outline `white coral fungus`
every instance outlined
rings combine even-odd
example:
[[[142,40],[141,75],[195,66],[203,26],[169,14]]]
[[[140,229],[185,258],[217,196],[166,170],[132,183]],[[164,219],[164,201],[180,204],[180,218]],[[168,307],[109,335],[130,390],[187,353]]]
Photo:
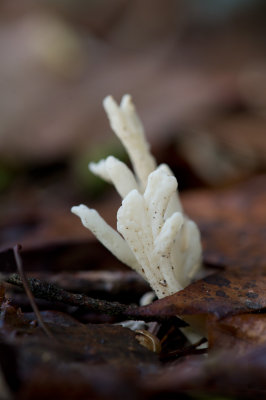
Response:
[[[128,152],[135,174],[122,162],[111,156],[96,163],[90,163],[89,167],[92,172],[107,181],[113,184],[123,200],[117,214],[117,231],[110,227],[94,209],[90,209],[83,205],[72,207],[72,212],[79,216],[84,226],[92,231],[101,243],[106,247],[120,260],[135,270],[147,280],[156,294],[160,298],[170,295],[182,289],[189,284],[201,265],[201,247],[199,230],[194,222],[184,215],[177,191],[177,181],[169,167],[165,164],[156,167],[156,163],[149,150],[149,146],[145,138],[143,126],[139,118],[129,95],[124,95],[119,106],[110,95],[105,98],[103,104],[109,118],[112,129],[121,141]]]

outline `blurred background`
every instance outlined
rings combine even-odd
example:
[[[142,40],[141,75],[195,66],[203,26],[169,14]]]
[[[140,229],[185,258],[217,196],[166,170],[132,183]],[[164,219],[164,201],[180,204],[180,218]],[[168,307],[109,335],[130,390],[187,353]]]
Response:
[[[125,159],[121,145],[112,133],[102,107],[102,98],[111,93],[118,102],[124,93],[131,93],[144,124],[154,154],[160,162],[167,162],[178,176],[180,190],[225,187],[266,171],[266,74],[266,3],[262,0],[120,0],[0,0],[0,247],[19,242],[28,247],[46,242],[86,239],[89,234],[69,211],[71,206],[82,202],[101,210],[102,215],[111,223],[115,222],[114,208],[120,201],[111,190],[89,174],[87,167],[88,162],[113,154]]]

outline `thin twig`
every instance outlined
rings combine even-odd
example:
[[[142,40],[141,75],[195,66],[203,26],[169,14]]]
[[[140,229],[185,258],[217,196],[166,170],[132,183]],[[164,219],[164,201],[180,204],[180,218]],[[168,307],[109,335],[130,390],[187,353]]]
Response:
[[[186,355],[197,354],[197,355],[201,354],[205,354],[207,351],[207,347],[205,348],[197,349],[197,347],[207,342],[207,338],[203,338],[198,341],[198,342],[182,348],[165,353],[161,353],[160,357],[161,361],[169,361],[176,358],[185,356]]]
[[[29,300],[31,306],[34,312],[39,325],[41,327],[48,337],[53,338],[54,338],[53,334],[50,331],[43,320],[42,316],[41,315],[37,306],[27,279],[24,269],[23,270],[22,260],[19,254],[19,249],[17,245],[13,248],[14,254],[14,255],[17,267],[21,280],[21,282],[23,286]]]
[[[126,319],[152,321],[164,321],[170,318],[156,317],[147,313],[147,315],[145,315],[142,309],[141,315],[138,311],[139,307],[132,305],[127,305],[117,302],[113,302],[92,298],[82,294],[71,293],[53,284],[39,280],[31,277],[28,281],[29,286],[33,294],[37,298],[44,299],[49,301],[62,303],[91,311],[97,312]],[[17,274],[11,274],[6,280],[6,282],[23,288],[23,284],[19,275]],[[188,325],[184,322],[175,318],[175,320],[180,321],[180,326],[184,326]]]

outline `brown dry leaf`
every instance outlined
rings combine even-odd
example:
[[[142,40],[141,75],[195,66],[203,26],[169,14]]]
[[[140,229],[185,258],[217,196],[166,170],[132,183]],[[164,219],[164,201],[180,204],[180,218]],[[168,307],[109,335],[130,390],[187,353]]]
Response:
[[[84,395],[86,388],[87,393],[99,393],[97,398],[107,398],[108,386],[110,393],[115,393],[119,397],[111,381],[116,383],[120,391],[123,386],[122,393],[125,393],[126,386],[125,382],[133,380],[141,373],[146,373],[157,370],[158,356],[139,344],[133,331],[119,326],[104,324],[81,324],[67,314],[53,311],[47,311],[42,313],[43,318],[53,337],[48,338],[37,324],[32,314],[23,314],[17,309],[4,302],[1,308],[1,325],[0,329],[1,339],[0,365],[1,365],[7,382],[12,381],[12,369],[2,361],[1,357],[6,354],[5,348],[8,346],[12,348],[17,366],[16,377],[21,398],[34,398],[32,393],[36,394],[39,391],[46,394],[58,393],[59,398],[66,393],[66,387],[70,394],[70,398],[81,398],[73,396],[75,393]],[[100,384],[105,384],[107,388],[102,388]],[[40,394],[40,398],[46,398],[44,394]],[[105,377],[100,378],[102,373],[106,373]],[[11,383],[9,388],[13,390]]]
[[[133,370],[118,370],[110,366],[91,366],[73,363],[54,365],[45,365],[45,363],[36,367],[20,389],[19,396],[19,400],[44,400],[56,398],[57,399],[66,399],[81,400],[85,399],[96,400],[108,400],[112,399],[121,400],[127,399],[130,400],[141,399],[141,394],[136,376]]]
[[[3,299],[0,310],[1,316],[1,320],[0,333],[2,337],[6,336],[10,341],[14,340],[17,337],[24,334],[32,334],[33,326],[29,322],[24,316],[20,308],[11,305],[9,300]]]
[[[2,321],[0,332],[4,335],[8,335],[9,338],[13,337],[12,342],[31,348],[33,346],[38,353],[41,360],[45,351],[51,353],[50,359],[58,359],[58,352],[62,355],[75,359],[80,359],[87,363],[98,364],[110,364],[117,367],[130,367],[135,366],[141,369],[145,364],[156,363],[156,355],[140,345],[135,338],[135,333],[129,329],[114,325],[108,324],[83,324],[66,314],[56,311],[46,311],[42,313],[43,318],[54,338],[54,341],[46,337],[41,328],[37,324],[32,314],[24,314],[18,309],[12,306],[8,302],[4,302],[1,307]]]
[[[262,270],[234,269],[230,270],[229,269],[206,277],[192,284],[171,296],[166,297],[155,302],[147,306],[137,309],[138,315],[144,314],[146,315],[170,317],[177,315],[181,316],[190,315],[207,315],[212,314],[220,318],[225,316],[249,312],[260,311],[266,308],[266,269]]]
[[[235,353],[243,354],[253,347],[262,345],[266,343],[266,314],[241,314],[239,315],[229,316],[219,320],[214,317],[208,317],[209,347],[211,351],[217,351],[234,349]]]
[[[182,398],[186,394],[196,398],[220,398],[220,396],[227,396],[239,399],[265,399],[266,393],[266,383],[265,379],[266,369],[266,346],[261,346],[251,350],[243,355],[236,355],[233,350],[221,352],[208,358],[195,356],[190,356],[179,361],[174,365],[161,369],[159,373],[144,379],[143,386],[149,398],[177,398],[177,394]]]
[[[182,197],[187,214],[198,223],[202,234],[204,253],[204,261],[215,266],[232,266],[253,268],[266,266],[266,206],[266,175],[261,175],[228,189],[212,190],[203,190],[187,193]]]

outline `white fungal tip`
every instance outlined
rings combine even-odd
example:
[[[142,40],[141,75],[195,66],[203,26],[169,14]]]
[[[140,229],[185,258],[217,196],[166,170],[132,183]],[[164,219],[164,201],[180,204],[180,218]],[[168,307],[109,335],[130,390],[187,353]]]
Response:
[[[109,116],[109,112],[110,113],[115,110],[117,111],[119,108],[116,102],[112,96],[110,95],[109,95],[105,97],[103,101],[103,105],[104,109]]]
[[[110,176],[109,178],[108,170],[106,165],[106,161],[107,160],[103,159],[96,163],[93,162],[89,163],[88,167],[91,172],[95,175],[98,176],[107,182],[111,183]]]
[[[71,208],[71,212],[76,215],[80,217],[80,216],[84,211],[89,210],[88,207],[82,204],[78,206],[74,206]]]
[[[128,108],[126,107],[130,106],[134,108],[132,101],[132,99],[131,95],[127,94],[123,95],[123,96],[120,104],[121,108]]]

